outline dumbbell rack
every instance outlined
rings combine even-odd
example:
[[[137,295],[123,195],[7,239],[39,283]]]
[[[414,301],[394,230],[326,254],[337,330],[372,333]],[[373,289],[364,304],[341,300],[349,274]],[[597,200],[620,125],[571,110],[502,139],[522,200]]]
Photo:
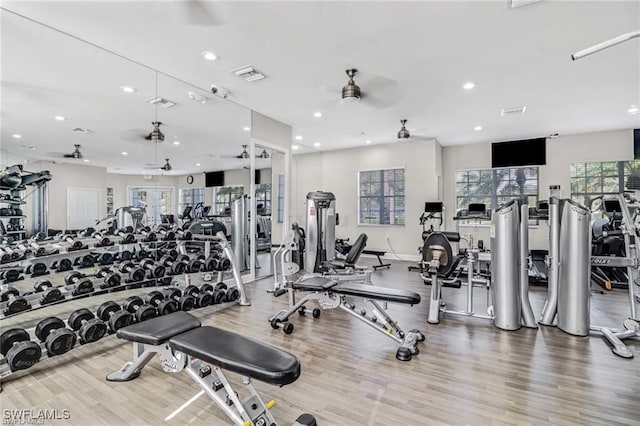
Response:
[[[26,219],[26,215],[12,215],[4,215],[0,216],[0,221],[2,221],[0,228],[3,234],[15,240],[19,240],[27,236],[24,227],[24,220]],[[19,186],[15,188],[0,186],[0,192],[6,193],[10,194],[10,198],[4,198],[0,199],[0,205],[9,206],[4,208],[12,209],[16,206],[25,204],[25,202],[22,195],[25,190],[25,186]],[[18,226],[22,227],[22,229],[7,229],[9,224],[13,224],[18,222]],[[5,220],[9,220],[9,223],[5,224]]]

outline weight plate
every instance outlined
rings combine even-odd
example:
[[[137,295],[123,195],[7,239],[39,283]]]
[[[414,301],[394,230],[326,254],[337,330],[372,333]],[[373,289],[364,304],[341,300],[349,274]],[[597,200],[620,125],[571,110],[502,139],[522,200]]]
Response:
[[[67,322],[72,329],[76,331],[80,329],[82,325],[82,321],[88,321],[94,318],[94,316],[92,312],[85,308],[81,308],[71,313],[69,317]]]
[[[21,312],[26,310],[31,307],[27,301],[24,297],[18,296],[9,302],[7,306],[7,313],[10,314]]]
[[[129,261],[123,261],[119,266],[118,268],[121,273],[125,273],[134,268],[135,266],[133,262]]]
[[[13,346],[6,354],[7,361],[11,371],[17,371],[27,369],[31,367],[41,359],[41,348],[37,343],[30,341],[23,341]]]
[[[141,281],[144,280],[145,276],[145,270],[141,268],[135,267],[130,273],[131,280],[135,282]]]
[[[213,292],[213,299],[212,304],[219,304],[224,302],[226,293],[224,290],[217,290]]]
[[[47,267],[44,263],[40,262],[37,262],[29,266],[31,266],[31,272],[32,276],[39,276],[43,275],[47,273]]]
[[[184,288],[183,294],[188,295],[194,296],[198,294],[200,292],[198,288],[192,285],[190,285]]]
[[[190,259],[188,255],[184,254],[180,255],[175,259],[179,262],[188,262]]]
[[[132,257],[132,255],[131,251],[127,250],[125,250],[121,252],[119,257],[121,261],[129,261]]]
[[[157,312],[156,308],[150,305],[146,304],[139,307],[135,314],[137,322],[140,322],[145,321],[149,319],[154,318],[157,316]]]
[[[63,328],[67,325],[59,318],[55,317],[49,317],[42,320],[36,325],[35,330],[35,334],[37,338],[41,341],[45,341],[51,332],[52,331],[59,328]]]
[[[61,355],[71,350],[75,345],[77,338],[76,334],[72,331],[66,328],[59,328],[52,331],[46,339],[45,346],[48,356]]]
[[[124,301],[123,306],[124,310],[129,311],[127,312],[133,313],[142,306],[144,302],[143,301],[139,296],[131,296]]]
[[[121,283],[121,276],[118,274],[112,273],[107,275],[104,279],[105,285],[106,283],[108,287],[116,287],[120,285]]]
[[[93,292],[94,290],[93,284],[91,280],[87,279],[84,279],[78,283],[75,287],[74,292],[73,290],[73,295],[78,295],[87,294]]]
[[[228,287],[227,286],[224,282],[220,282],[215,285],[214,290],[227,290]]]
[[[164,299],[164,295],[161,292],[157,291],[152,291],[145,296],[144,299],[145,302],[153,306],[158,306],[159,303]]]
[[[213,286],[209,284],[204,284],[200,287],[200,291],[203,292],[213,292],[214,290]]]
[[[88,343],[92,343],[97,341],[101,339],[105,335],[107,331],[107,327],[105,323],[97,318],[93,318],[82,324],[78,332],[80,339],[81,344]]]
[[[105,252],[101,254],[98,260],[99,261],[101,265],[108,265],[112,264],[114,260],[114,256],[110,253],[109,252]]]
[[[70,259],[64,258],[57,262],[56,269],[59,272],[69,271],[73,269],[73,265]]]
[[[198,304],[199,307],[203,307],[211,305],[213,300],[212,295],[209,293],[201,293],[200,295],[196,296]]]
[[[171,248],[173,249],[169,249],[167,255],[172,258],[174,259],[177,258],[178,254],[177,250],[174,249],[176,248]]]
[[[43,281],[39,281],[34,284],[34,288],[36,292],[41,292],[47,289],[52,287],[52,283],[48,280],[41,280]]]
[[[166,268],[162,265],[156,265],[153,269],[153,273],[154,277],[159,278],[165,275],[166,271]]]
[[[167,299],[166,299],[159,302],[158,307],[157,309],[160,315],[167,315],[177,311],[178,307],[175,301]]]
[[[131,325],[133,322],[133,316],[131,313],[124,311],[118,311],[113,314],[108,320],[109,328],[114,332],[121,328]]]
[[[64,279],[66,284],[71,285],[72,285],[84,276],[80,273],[81,272],[75,271],[67,275]]]
[[[99,306],[96,311],[96,315],[100,320],[105,321],[109,320],[112,315],[109,315],[117,312],[121,310],[120,306],[116,302],[112,301],[106,301]]]
[[[135,243],[136,240],[134,235],[130,233],[127,233],[123,238],[121,242],[121,244],[128,244]]]
[[[202,264],[200,260],[198,259],[193,259],[188,262],[187,269],[189,273],[194,273],[199,272]]]
[[[136,259],[139,261],[143,259],[146,259],[148,256],[149,255],[147,251],[140,249],[136,254]]]
[[[230,269],[231,267],[231,263],[229,259],[227,258],[223,258],[218,261],[218,270],[221,271],[225,271]]]
[[[205,269],[208,271],[214,271],[216,268],[217,264],[217,260],[215,258],[211,258],[211,257],[205,261]]]
[[[8,287],[6,290],[2,291],[1,295],[0,296],[0,301],[5,302],[9,300],[9,296],[19,296],[19,292],[16,288],[12,287]]]
[[[195,308],[196,306],[196,299],[192,296],[187,295],[180,297],[179,301],[181,311],[189,311]]]
[[[226,295],[226,299],[225,297],[226,302],[233,302],[239,299],[240,297],[240,293],[238,288],[236,287],[231,287],[231,288],[227,290]]]
[[[6,356],[9,350],[13,347],[14,343],[31,340],[29,334],[26,330],[19,328],[15,328],[7,330],[0,335],[0,353]]]
[[[189,231],[185,231],[182,236],[182,239],[185,240],[191,240],[192,238],[192,233]]]
[[[11,270],[7,270],[4,274],[3,276],[5,280],[5,282],[11,282],[18,281],[20,278],[20,271],[18,270],[13,269]]]
[[[46,290],[44,295],[42,298],[40,303],[44,305],[45,304],[49,304],[63,299],[64,297],[62,294],[61,290],[58,288],[51,288],[48,290]]]
[[[186,268],[186,264],[181,262],[175,262],[172,266],[173,273],[176,274],[180,274],[184,273]]]

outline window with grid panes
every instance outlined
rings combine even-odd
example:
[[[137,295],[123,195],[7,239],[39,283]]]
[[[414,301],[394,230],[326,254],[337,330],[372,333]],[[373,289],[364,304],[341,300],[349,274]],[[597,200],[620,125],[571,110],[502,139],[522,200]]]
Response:
[[[232,202],[244,195],[244,187],[241,185],[234,186],[213,187],[213,208],[214,214],[221,215],[225,214],[225,210],[231,208]]]
[[[194,207],[197,203],[201,202],[204,203],[204,188],[200,187],[201,188],[183,188],[179,190],[179,200],[178,211],[181,215],[185,207],[188,206]]]
[[[405,171],[403,168],[393,169],[371,170],[359,172],[359,199],[358,212],[359,224],[401,225],[405,225],[405,184],[404,175]]]
[[[617,161],[578,163],[571,164],[570,168],[571,184],[571,198],[575,201],[588,206],[594,198],[602,196],[609,198],[613,198],[619,193],[629,189],[640,189],[636,182],[636,178],[631,176],[640,176],[640,160],[634,160],[632,161]]]
[[[538,167],[515,167],[511,168],[467,170],[456,171],[456,210],[466,209],[470,203],[484,203],[488,209],[495,209],[501,204],[521,196],[527,196],[530,205],[536,205],[538,198]]]

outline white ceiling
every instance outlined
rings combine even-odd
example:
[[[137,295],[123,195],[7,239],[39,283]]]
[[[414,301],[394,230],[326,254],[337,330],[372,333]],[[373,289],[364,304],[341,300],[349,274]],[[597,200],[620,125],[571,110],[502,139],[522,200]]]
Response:
[[[231,91],[229,99],[289,124],[302,136],[303,150],[336,149],[393,141],[404,117],[413,139],[435,137],[443,145],[509,140],[541,136],[640,127],[640,116],[626,113],[631,105],[640,105],[640,40],[633,40],[574,62],[570,58],[571,53],[620,34],[640,29],[640,1],[567,2],[547,0],[510,10],[506,0],[487,2],[154,2],[3,2],[3,7],[105,48],[196,86],[211,100],[204,105],[188,101],[185,92],[199,90],[160,74],[157,94],[179,103],[175,108],[158,112],[168,139],[158,147],[158,163],[168,156],[176,169],[192,171],[241,166],[234,158],[213,158],[209,154],[237,155],[248,140],[249,110],[214,97],[207,90],[214,83]],[[149,133],[155,109],[143,101],[155,94],[155,72],[2,10],[2,141],[3,149],[14,153],[18,144],[38,147],[24,154],[42,158],[49,152],[71,152],[73,143],[81,143],[86,156],[95,164],[131,170],[157,158],[152,142],[130,139],[133,133]],[[352,66],[361,70],[355,80],[365,94],[360,103],[340,103],[340,91],[348,79],[343,70]],[[250,84],[232,74],[231,70],[251,63],[268,78]],[[525,115],[501,117],[500,109],[527,105]],[[221,57],[217,62],[203,61],[199,52],[211,49]],[[68,129],[83,126],[96,131],[91,135],[75,135]],[[126,84],[136,87],[139,92],[127,96],[118,89]],[[477,86],[468,92],[461,88],[469,80]],[[58,124],[53,115],[67,115],[69,120]],[[182,143],[178,148],[170,143],[176,134]],[[20,141],[12,140],[12,133],[25,134]],[[319,120],[312,115],[317,110],[324,114]],[[484,126],[480,133],[473,130],[475,125]],[[131,154],[125,158],[119,154],[124,149]]]

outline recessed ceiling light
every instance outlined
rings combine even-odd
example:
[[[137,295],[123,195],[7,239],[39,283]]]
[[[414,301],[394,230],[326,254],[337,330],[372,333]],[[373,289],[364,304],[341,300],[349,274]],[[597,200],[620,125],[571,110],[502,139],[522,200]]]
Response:
[[[65,121],[66,119],[65,117],[61,116],[55,116],[55,120],[60,121]]]
[[[130,86],[121,86],[121,90],[125,92],[126,93],[135,93],[137,90],[134,88]]]
[[[481,126],[475,126],[474,129],[476,131],[480,131],[484,128]]]
[[[294,144],[293,146],[292,144],[292,149],[295,150],[299,149],[299,146]]]
[[[319,142],[315,142],[314,145],[316,147],[318,147],[322,144]]]
[[[128,152],[124,151],[121,153],[121,154],[125,156],[128,155]]]
[[[214,61],[218,59],[218,57],[215,53],[208,51],[202,51],[201,54],[205,60]]]
[[[297,135],[294,137],[296,138],[294,139],[299,141],[303,139],[303,136],[301,135]]]
[[[14,136],[12,137],[18,139],[22,137],[20,134],[15,134],[11,135]]]
[[[640,110],[637,105],[631,105],[627,111],[629,114],[634,115],[632,114],[637,114]]]
[[[82,160],[86,163],[87,163],[91,160],[87,159]]]
[[[472,82],[465,82],[462,87],[466,90],[470,90],[474,88],[475,86],[476,85]]]
[[[180,142],[176,140],[176,141],[173,142],[174,145],[180,145]]]
[[[364,142],[367,144],[371,144],[372,143],[371,140],[368,140]]]
[[[246,131],[250,131],[252,129],[248,126],[246,126],[242,128],[244,129],[242,130]]]
[[[314,117],[319,118],[321,118],[323,114],[321,114],[323,113],[318,111],[313,113]]]
[[[200,163],[196,163],[196,167],[197,165],[198,167],[202,164]]]

